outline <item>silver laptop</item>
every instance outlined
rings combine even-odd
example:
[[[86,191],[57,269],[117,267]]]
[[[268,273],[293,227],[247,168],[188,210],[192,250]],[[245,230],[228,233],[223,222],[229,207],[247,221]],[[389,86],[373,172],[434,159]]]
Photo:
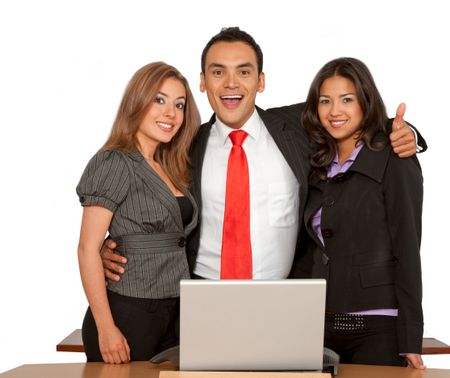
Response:
[[[292,370],[322,370],[323,363],[326,281],[319,279],[291,279],[270,281],[246,280],[182,280],[180,298],[181,302],[180,325],[180,370],[228,370],[235,371],[258,370],[275,371]]]

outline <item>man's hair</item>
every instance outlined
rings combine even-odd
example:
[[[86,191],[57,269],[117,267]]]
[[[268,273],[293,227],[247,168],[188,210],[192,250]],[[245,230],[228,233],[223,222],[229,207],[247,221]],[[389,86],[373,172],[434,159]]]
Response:
[[[261,49],[252,36],[244,31],[243,31],[238,27],[223,27],[220,32],[211,38],[204,48],[201,57],[201,68],[203,73],[205,73],[206,56],[210,48],[215,44],[219,42],[241,42],[245,43],[251,47],[254,51],[256,55],[257,61],[258,70],[258,74],[262,73],[263,65],[263,54]]]

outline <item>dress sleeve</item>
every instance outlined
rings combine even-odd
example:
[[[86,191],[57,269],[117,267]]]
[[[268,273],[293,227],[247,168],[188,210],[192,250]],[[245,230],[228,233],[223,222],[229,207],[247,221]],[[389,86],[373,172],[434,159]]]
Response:
[[[129,181],[130,175],[129,168],[121,151],[102,151],[94,155],[87,165],[76,188],[79,199],[82,206],[101,206],[115,212],[117,208],[124,200],[128,192],[130,184]]]

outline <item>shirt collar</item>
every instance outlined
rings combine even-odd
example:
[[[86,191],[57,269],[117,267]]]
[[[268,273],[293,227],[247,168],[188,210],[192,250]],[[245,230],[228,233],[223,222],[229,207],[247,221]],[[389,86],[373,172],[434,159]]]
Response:
[[[261,130],[262,124],[262,120],[255,108],[254,112],[244,125],[239,129],[245,131],[248,135],[247,139],[250,138],[254,140],[258,139]],[[220,143],[224,145],[229,139],[228,137],[231,132],[237,130],[228,126],[224,123],[216,116],[215,122],[213,125],[213,129],[215,129],[217,133],[217,138],[219,139]]]
[[[352,165],[364,145],[364,143],[360,141],[359,141],[354,149],[348,158],[341,164],[339,164],[338,157],[338,153],[336,153],[335,157],[332,163],[328,166],[327,171],[327,173],[328,177],[332,177],[339,173],[343,173],[347,171]]]

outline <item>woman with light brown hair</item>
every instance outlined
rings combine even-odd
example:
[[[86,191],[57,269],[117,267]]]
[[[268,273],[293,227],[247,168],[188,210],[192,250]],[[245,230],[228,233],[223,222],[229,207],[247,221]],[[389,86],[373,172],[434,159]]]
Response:
[[[197,206],[187,189],[189,184],[189,166],[188,151],[200,121],[199,113],[186,79],[173,67],[162,62],[147,64],[137,71],[128,84],[107,142],[89,162],[77,187],[77,193],[84,208],[78,250],[81,277],[89,305],[82,327],[83,341],[88,361],[104,361],[108,363],[121,363],[133,360],[147,360],[161,351],[178,344],[179,280],[189,278],[189,270],[184,246],[187,236],[197,223]],[[118,243],[117,251],[127,259],[127,269],[119,282],[111,281],[105,286],[102,262],[99,254],[106,232]]]

